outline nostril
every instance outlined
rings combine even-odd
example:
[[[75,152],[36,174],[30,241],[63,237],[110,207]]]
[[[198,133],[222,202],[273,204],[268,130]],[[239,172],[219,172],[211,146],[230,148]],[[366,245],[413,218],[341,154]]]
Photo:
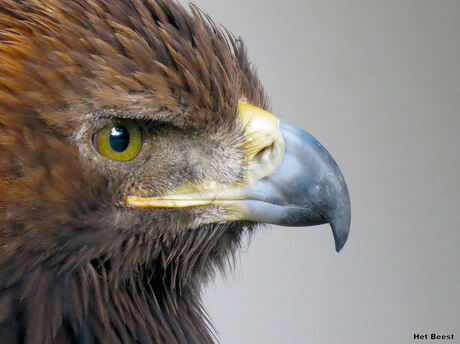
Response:
[[[259,180],[269,175],[275,171],[281,163],[285,150],[285,144],[282,136],[274,135],[266,135],[263,141],[259,140],[258,144],[253,144],[251,148],[259,148],[252,151],[257,152],[249,158],[248,173],[251,181]]]
[[[269,158],[270,158],[271,155],[274,149],[274,142],[271,144],[263,148],[254,156],[253,161],[260,163],[261,163]]]

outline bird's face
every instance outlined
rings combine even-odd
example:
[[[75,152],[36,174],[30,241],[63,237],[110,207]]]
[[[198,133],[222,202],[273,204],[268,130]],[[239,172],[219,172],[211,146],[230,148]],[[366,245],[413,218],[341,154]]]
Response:
[[[79,148],[80,159],[86,162],[107,181],[111,201],[122,218],[126,213],[131,217],[137,214],[141,218],[150,217],[160,222],[168,222],[168,231],[175,234],[182,229],[186,231],[211,223],[222,223],[232,219],[230,212],[214,202],[204,202],[197,199],[183,202],[175,201],[154,204],[153,200],[175,195],[199,193],[203,196],[206,191],[216,190],[223,186],[234,187],[244,182],[248,163],[248,153],[245,147],[245,133],[237,112],[225,114],[226,122],[208,123],[206,111],[193,113],[193,123],[188,122],[188,113],[151,113],[147,115],[122,109],[115,113],[104,111],[93,113],[76,129],[76,134],[69,139]]]
[[[350,221],[348,192],[341,172],[327,151],[309,134],[286,123],[268,112],[265,93],[246,57],[244,48],[239,41],[226,34],[195,8],[190,15],[180,5],[168,0],[154,1],[80,2],[73,4],[57,1],[52,6],[42,3],[21,8],[8,0],[0,19],[4,25],[14,27],[0,34],[1,56],[8,63],[0,67],[0,126],[2,202],[0,206],[0,223],[12,224],[1,234],[8,238],[19,237],[22,242],[9,245],[29,252],[42,252],[44,262],[51,254],[70,265],[100,259],[111,260],[111,266],[133,265],[175,262],[190,271],[194,265],[218,261],[234,247],[244,229],[256,223],[270,223],[294,226],[312,225],[329,222],[333,229],[337,250],[341,249],[346,240]]]

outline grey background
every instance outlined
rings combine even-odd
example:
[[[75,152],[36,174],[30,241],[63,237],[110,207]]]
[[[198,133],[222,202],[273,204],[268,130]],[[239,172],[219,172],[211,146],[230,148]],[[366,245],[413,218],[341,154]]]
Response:
[[[196,0],[213,18],[246,40],[251,60],[258,66],[259,74],[270,96],[276,114],[308,131],[324,144],[338,162],[348,183],[352,201],[352,225],[348,243],[340,254],[334,253],[332,233],[328,226],[292,229],[275,227],[257,233],[250,244],[244,247],[236,271],[208,286],[205,297],[209,312],[224,344],[289,343],[414,343],[413,333],[455,334],[456,339],[448,343],[460,343],[460,270],[459,266],[460,212],[460,1],[436,0],[389,1]]]

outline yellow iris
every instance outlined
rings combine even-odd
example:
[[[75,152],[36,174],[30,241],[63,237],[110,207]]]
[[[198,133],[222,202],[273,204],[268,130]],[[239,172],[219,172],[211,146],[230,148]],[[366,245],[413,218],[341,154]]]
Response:
[[[128,161],[134,159],[138,154],[142,145],[142,130],[136,122],[128,120],[122,120],[118,122],[110,125],[100,130],[95,135],[94,140],[94,144],[98,152],[104,156],[116,161]]]

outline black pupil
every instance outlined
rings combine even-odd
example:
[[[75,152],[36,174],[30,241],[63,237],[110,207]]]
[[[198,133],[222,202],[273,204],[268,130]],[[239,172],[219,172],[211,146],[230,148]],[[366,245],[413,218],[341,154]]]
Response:
[[[130,136],[128,131],[126,127],[122,126],[116,126],[111,129],[110,136],[110,144],[112,149],[117,152],[123,152],[128,147],[130,139]]]

